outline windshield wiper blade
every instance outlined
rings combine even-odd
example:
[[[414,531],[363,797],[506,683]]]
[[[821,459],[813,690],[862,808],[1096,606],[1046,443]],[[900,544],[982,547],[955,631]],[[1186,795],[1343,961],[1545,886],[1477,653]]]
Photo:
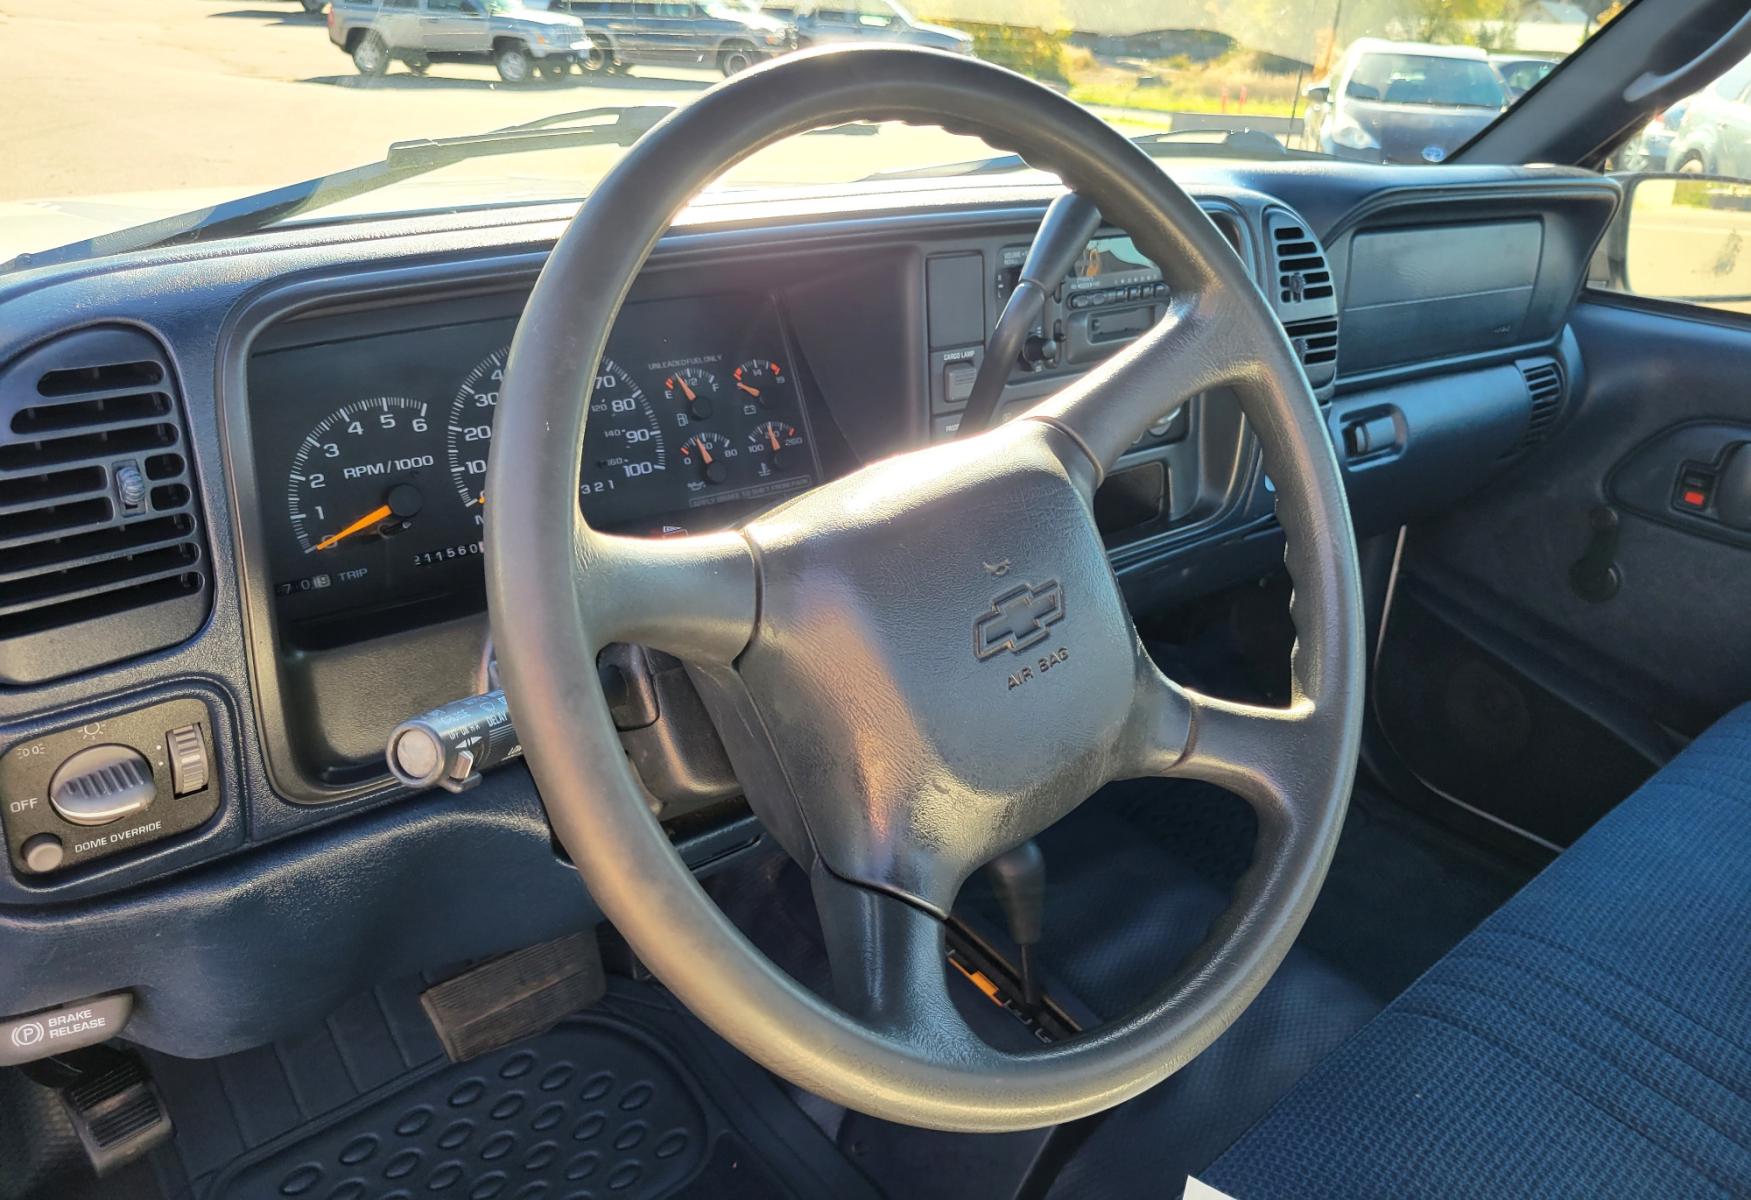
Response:
[[[24,252],[0,266],[0,274],[169,245],[196,242],[255,232],[299,214],[332,205],[462,161],[503,154],[607,144],[630,146],[675,109],[671,105],[606,107],[563,113],[483,133],[393,143],[381,161],[337,172],[39,252]]]

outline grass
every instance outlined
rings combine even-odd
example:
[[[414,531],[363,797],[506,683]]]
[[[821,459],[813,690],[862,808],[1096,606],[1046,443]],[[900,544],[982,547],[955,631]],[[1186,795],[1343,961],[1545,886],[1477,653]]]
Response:
[[[1223,112],[1222,94],[1164,86],[1146,86],[1109,82],[1073,82],[1069,89],[1069,97],[1083,104],[1165,112],[1216,113]],[[1237,95],[1230,94],[1227,111],[1232,114],[1289,117],[1295,110],[1293,97],[1249,97],[1243,108],[1238,102]]]

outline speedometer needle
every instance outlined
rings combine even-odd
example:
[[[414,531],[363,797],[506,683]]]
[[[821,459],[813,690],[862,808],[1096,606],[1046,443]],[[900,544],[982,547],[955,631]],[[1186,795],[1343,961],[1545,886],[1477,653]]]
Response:
[[[312,548],[316,551],[325,550],[354,535],[392,516],[393,511],[389,504],[383,504],[350,524],[343,529],[321,540]]]

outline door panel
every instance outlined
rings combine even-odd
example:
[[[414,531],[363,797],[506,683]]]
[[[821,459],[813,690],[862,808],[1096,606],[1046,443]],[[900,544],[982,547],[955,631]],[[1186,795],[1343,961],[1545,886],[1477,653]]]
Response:
[[[482,15],[469,16],[464,14],[462,0],[425,0],[421,21],[424,49],[436,53],[474,51],[485,48],[484,30],[486,23]]]
[[[1615,302],[1583,301],[1572,320],[1585,371],[1571,382],[1568,410],[1553,439],[1444,518],[1405,531],[1395,595],[1377,660],[1375,705],[1379,726],[1405,763],[1435,789],[1558,844],[1565,844],[1630,790],[1640,776],[1729,709],[1751,697],[1751,542],[1657,501],[1678,495],[1681,467],[1729,444],[1732,428],[1751,425],[1751,326],[1727,317],[1694,318]]]

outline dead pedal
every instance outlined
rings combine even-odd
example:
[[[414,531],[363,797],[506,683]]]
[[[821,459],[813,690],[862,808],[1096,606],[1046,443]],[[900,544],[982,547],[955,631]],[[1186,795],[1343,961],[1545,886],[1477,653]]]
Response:
[[[420,1002],[449,1058],[455,1062],[467,1061],[526,1037],[545,1032],[567,1016],[596,1003],[605,993],[606,980],[595,932],[575,934],[513,952],[485,962],[422,993]]]

